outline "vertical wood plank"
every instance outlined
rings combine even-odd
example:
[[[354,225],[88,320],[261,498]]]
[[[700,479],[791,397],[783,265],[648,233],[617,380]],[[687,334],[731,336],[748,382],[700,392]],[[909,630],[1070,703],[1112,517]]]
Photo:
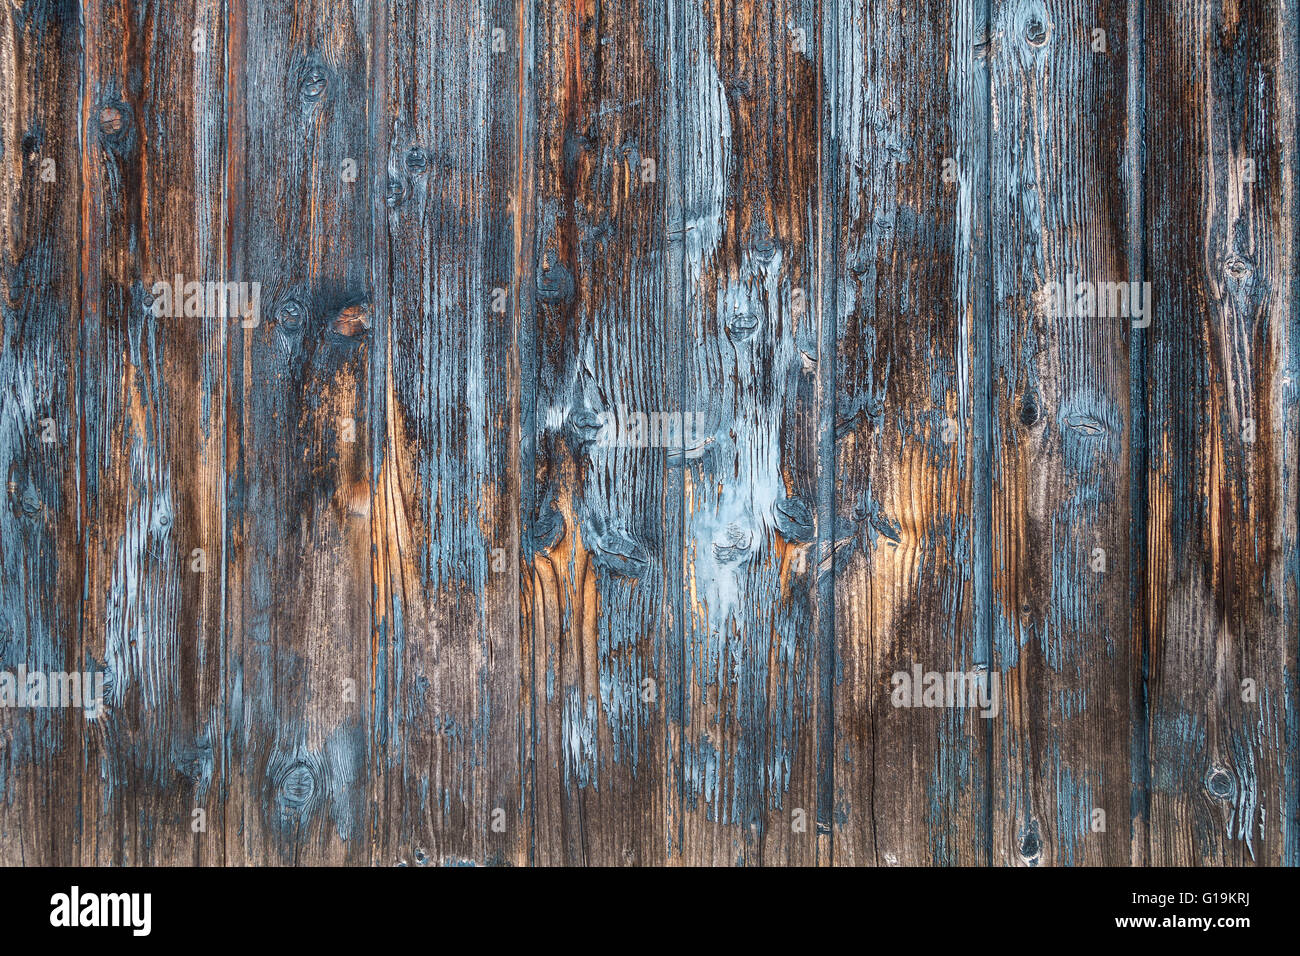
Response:
[[[256,328],[234,330],[229,355],[229,576],[230,661],[226,676],[231,715],[226,742],[233,768],[226,823],[231,860],[253,863],[359,863],[369,861],[370,793],[367,729],[372,698],[371,382],[371,192],[382,173],[369,149],[370,56],[373,51],[369,4],[239,0],[230,4],[229,164],[227,218],[230,230],[230,279],[261,282],[263,319]]]
[[[86,558],[83,652],[106,672],[105,715],[89,727],[93,743],[81,784],[85,825],[81,858],[87,864],[192,864],[221,862],[224,854],[221,818],[223,617],[224,347],[229,320],[209,314],[208,286],[221,282],[224,70],[221,5],[203,0],[159,0],[132,6],[106,2],[83,4],[83,264],[79,414],[84,449],[82,548]],[[153,293],[175,285],[180,275],[187,301]],[[201,303],[187,296],[200,287]]]
[[[821,205],[820,132],[822,49],[815,5],[794,1],[775,4],[723,1],[674,5],[678,108],[673,117],[681,168],[670,178],[677,193],[670,229],[681,246],[680,303],[685,325],[682,411],[699,423],[684,464],[683,679],[680,742],[682,853],[691,864],[812,864],[817,855],[817,722],[819,699],[815,537],[819,489],[821,374],[818,251]]]
[[[1297,465],[1298,329],[1296,273],[1297,4],[1200,0],[1176,10],[1146,5],[1148,261],[1156,306],[1148,368],[1149,419],[1150,795],[1151,862],[1164,865],[1294,865],[1300,861],[1297,808]]]
[[[519,483],[511,449],[518,428],[517,363],[513,345],[518,290],[514,284],[516,170],[519,114],[520,12],[515,3],[496,0],[438,6],[393,0],[386,18],[386,99],[380,119],[387,139],[386,233],[378,237],[388,276],[387,300],[376,327],[384,385],[376,406],[383,418],[375,501],[379,601],[376,626],[381,639],[375,738],[388,781],[378,824],[383,863],[526,862],[530,828],[523,801],[523,680],[528,678],[520,648]]]
[[[979,708],[922,706],[925,674],[959,673],[983,682],[988,676],[987,615],[987,412],[987,323],[984,202],[986,186],[987,110],[983,11],[974,5],[835,4],[837,46],[831,123],[838,160],[832,261],[836,317],[834,594],[836,663],[834,701],[834,861],[845,865],[972,864],[987,862],[987,724]]]
[[[77,4],[67,0],[7,7],[0,21],[0,192],[0,284],[0,480],[4,481],[0,525],[0,670],[16,676],[20,670],[79,672],[91,666],[81,648],[81,491],[80,487],[81,431],[76,392],[80,301],[81,170],[77,119],[79,115],[80,33]],[[89,736],[83,711],[4,708],[0,713],[0,865],[68,865],[80,860],[80,829],[74,812],[51,812],[61,805],[81,808],[76,781]]]
[[[1129,585],[1130,343],[1144,334],[1130,314],[1129,242],[1135,231],[1126,200],[1128,10],[1125,2],[1044,4],[1036,0],[1009,0],[993,6],[991,204],[993,219],[993,549],[995,659],[1004,690],[1004,712],[995,726],[994,861],[1001,864],[1119,864],[1129,861],[1131,696],[1138,692]]]
[[[669,79],[668,11],[661,2],[607,5],[581,0],[568,7],[534,4],[534,166],[530,175],[530,252],[524,406],[525,533],[522,546],[526,578],[524,624],[532,639],[536,863],[653,864],[666,858],[667,770],[665,762],[664,667],[668,562],[678,560],[680,537],[669,473],[672,450],[628,432],[633,416],[656,417],[676,409],[663,373],[674,355],[666,312],[665,182],[674,175],[664,120]]]

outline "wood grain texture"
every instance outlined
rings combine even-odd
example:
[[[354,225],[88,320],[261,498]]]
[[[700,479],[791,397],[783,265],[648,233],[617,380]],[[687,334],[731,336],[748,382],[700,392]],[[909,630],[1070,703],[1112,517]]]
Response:
[[[897,708],[891,695],[895,673],[987,671],[988,543],[987,490],[987,322],[984,225],[987,84],[981,59],[984,22],[967,4],[931,5],[922,17],[905,17],[905,4],[837,4],[837,49],[832,113],[839,162],[835,196],[835,434],[834,543],[835,615],[834,860],[849,865],[977,864],[987,862],[987,722],[970,709]]]
[[[514,209],[518,139],[516,103],[519,59],[515,5],[491,1],[470,8],[394,2],[375,26],[387,30],[377,131],[387,145],[381,156],[375,259],[383,306],[376,309],[374,410],[383,430],[376,430],[374,516],[377,595],[372,744],[382,781],[373,842],[382,861],[421,864],[477,860],[523,863],[527,849],[522,760],[530,728],[524,710],[524,657],[519,644],[518,470],[512,450],[519,426],[513,333],[516,308]]]
[[[1297,483],[1300,466],[1300,332],[1295,239],[1300,10],[1294,0],[1195,0],[1179,9],[1137,0],[634,0],[452,0],[10,0],[0,12],[0,472],[0,863],[26,864],[361,865],[1295,865],[1300,862]],[[103,677],[103,713],[36,705],[16,684],[28,672]]]
[[[1003,680],[1005,714],[994,730],[993,862],[1121,864],[1129,857],[1130,701],[1139,686],[1130,585],[1130,348],[1148,333],[1126,315],[1103,315],[1072,294],[1074,283],[1121,284],[1123,302],[1130,303],[1129,241],[1136,237],[1128,197],[1127,11],[1124,2],[1044,5],[1036,0],[992,4],[992,100],[990,212],[992,245],[993,643],[995,665]],[[1069,288],[1057,297],[1052,283]]]
[[[85,502],[80,541],[86,560],[82,655],[102,663],[107,675],[105,715],[95,724],[96,749],[86,759],[100,771],[82,776],[81,799],[92,808],[79,855],[85,863],[220,863],[224,857],[222,833],[198,840],[192,828],[196,808],[218,823],[223,809],[221,736],[227,700],[222,685],[224,514],[224,327],[155,313],[155,283],[220,277],[225,78],[220,52],[224,28],[219,4],[162,2],[128,8],[116,3],[83,5],[82,275],[79,396]],[[200,550],[211,571],[194,572],[193,551]],[[174,42],[178,26],[191,41]]]
[[[372,229],[368,184],[375,175],[369,125],[371,22],[367,5],[251,0],[230,7],[230,158],[227,176],[228,275],[235,281],[261,282],[266,313],[255,328],[232,322],[228,355],[228,648],[225,674],[230,714],[226,738],[232,770],[224,822],[233,860],[350,863],[369,861],[370,795],[368,712],[373,706],[371,473]],[[353,183],[342,174],[349,159],[362,171]]]
[[[684,313],[682,409],[701,424],[681,458],[684,472],[681,766],[683,852],[688,862],[703,864],[757,863],[809,865],[816,860],[818,654],[813,545],[819,469],[820,332],[813,305],[819,264],[821,47],[814,7],[797,3],[681,3],[675,34],[680,46],[680,167],[669,175],[681,190],[674,230],[682,247],[679,307]]]
[[[1296,511],[1297,322],[1296,265],[1297,10],[1294,3],[1215,3],[1196,3],[1180,17],[1177,32],[1166,16],[1147,11],[1148,112],[1147,257],[1160,317],[1148,355],[1149,467],[1148,581],[1150,724],[1150,856],[1154,863],[1297,864]]]
[[[82,186],[80,118],[80,33],[75,4],[66,1],[6,10],[0,29],[0,70],[3,74],[0,167],[4,199],[0,209],[0,250],[4,287],[0,303],[0,470],[4,483],[4,506],[0,511],[0,670],[15,674],[19,668],[78,671],[88,664],[82,651],[83,575],[87,566],[78,543],[84,526],[83,449],[78,364],[80,331]],[[0,857],[7,864],[72,864],[80,860],[80,816],[74,812],[53,812],[78,788],[79,772],[96,741],[77,710],[4,710],[0,718]]]
[[[529,421],[524,469],[527,480],[526,626],[532,644],[534,857],[536,863],[658,863],[668,852],[665,695],[675,682],[665,678],[667,610],[680,604],[667,590],[671,564],[679,555],[678,502],[668,498],[668,449],[619,440],[631,416],[657,416],[674,408],[663,371],[671,356],[665,274],[667,145],[666,101],[669,84],[666,6],[654,0],[639,4],[574,3],[571,7],[535,6],[533,98],[536,149],[531,196],[531,312],[524,398]]]

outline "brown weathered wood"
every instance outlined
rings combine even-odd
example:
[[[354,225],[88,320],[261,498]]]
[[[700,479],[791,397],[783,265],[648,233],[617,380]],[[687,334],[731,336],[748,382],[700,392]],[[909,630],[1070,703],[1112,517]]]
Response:
[[[1130,858],[1130,701],[1140,690],[1140,637],[1135,639],[1130,547],[1133,510],[1130,498],[1130,347],[1149,333],[1127,316],[1094,315],[1073,295],[1074,283],[1122,283],[1124,306],[1130,303],[1130,246],[1140,240],[1139,223],[1127,200],[1129,146],[1127,3],[1064,3],[1050,10],[1032,0],[993,3],[990,51],[992,76],[991,185],[992,292],[993,658],[1003,683],[1004,712],[993,728],[992,851],[994,864],[1123,864]]]
[[[10,0],[0,18],[0,731],[0,864],[894,865],[1294,864],[1300,861],[1298,637],[1296,150],[1300,8],[1295,1],[779,0],[453,0],[88,0]],[[103,716],[32,702],[16,671],[107,677]],[[1079,302],[1077,282],[1102,283],[1102,310]]]
[[[987,323],[984,207],[987,102],[982,18],[971,4],[940,5],[912,17],[906,5],[847,2],[836,5],[837,79],[831,92],[837,166],[832,264],[836,313],[834,554],[836,682],[834,700],[834,861],[847,866],[987,862],[987,742],[990,724],[974,710],[895,706],[896,674],[963,672],[987,675],[987,510],[987,424],[986,401]]]
[[[90,666],[82,650],[82,576],[86,567],[77,544],[85,501],[80,481],[83,437],[78,402],[82,171],[79,138],[80,35],[75,18],[51,5],[19,21],[7,9],[0,31],[0,225],[0,438],[0,480],[4,481],[0,525],[0,669],[12,673],[20,667],[80,671]],[[81,858],[77,811],[84,805],[76,790],[77,773],[87,749],[94,746],[81,711],[0,710],[0,862],[10,865],[77,863]]]
[[[224,673],[230,712],[226,743],[232,768],[225,823],[230,861],[363,863],[370,861],[370,741],[367,730],[373,699],[372,455],[371,190],[382,182],[369,145],[371,23],[366,6],[272,0],[241,0],[230,5],[229,153],[226,210],[229,278],[262,284],[262,322],[253,328],[232,325],[228,360],[228,657]],[[343,175],[351,159],[359,171],[354,182]]]
[[[386,23],[383,99],[375,121],[386,140],[378,267],[388,280],[376,326],[377,414],[385,424],[377,446],[374,506],[377,572],[375,721],[371,734],[383,788],[375,832],[380,862],[418,865],[473,861],[525,863],[530,830],[524,799],[526,712],[521,708],[525,658],[520,643],[517,465],[511,456],[518,429],[514,329],[519,314],[514,274],[520,11],[510,2],[440,6],[392,1]]]
[[[822,57],[819,25],[814,4],[728,2],[677,4],[674,24],[679,168],[668,171],[679,211],[672,227],[681,251],[679,306],[685,312],[681,408],[700,422],[684,457],[683,589],[681,603],[683,688],[680,751],[682,854],[692,864],[813,864],[817,853],[817,777],[818,633],[815,607],[821,341],[816,300],[821,199],[820,124]]]
[[[1297,861],[1296,549],[1298,328],[1296,278],[1297,8],[1290,1],[1245,4],[1201,1],[1174,11],[1147,6],[1147,258],[1156,303],[1147,368],[1149,430],[1148,519],[1150,862],[1158,864],[1294,865]],[[1245,700],[1245,680],[1254,681],[1254,700]]]
[[[536,138],[529,199],[528,294],[522,334],[525,505],[525,616],[532,654],[535,863],[660,863],[668,848],[664,673],[669,606],[667,565],[680,554],[673,516],[680,503],[668,497],[668,452],[658,447],[621,447],[611,433],[630,414],[674,409],[663,371],[671,359],[665,269],[665,193],[672,168],[664,107],[669,83],[666,4],[603,4],[579,2],[567,7],[535,4],[531,48],[534,80],[528,104]]]
[[[84,864],[217,863],[222,861],[219,737],[225,719],[220,675],[222,643],[222,328],[199,319],[170,319],[153,314],[151,288],[164,277],[206,281],[220,276],[220,193],[223,146],[219,137],[223,84],[219,54],[222,26],[218,6],[160,3],[129,11],[114,3],[83,6],[83,88],[77,116],[83,125],[81,164],[82,258],[80,301],[77,420],[81,501],[77,533],[60,544],[84,559],[79,668],[104,673],[104,716],[85,724],[83,761],[100,772],[65,776],[58,784],[75,794],[81,830],[72,843]],[[202,51],[160,39],[162,23],[202,31]],[[190,552],[201,548],[216,574],[190,573]],[[207,839],[208,815],[217,839]]]

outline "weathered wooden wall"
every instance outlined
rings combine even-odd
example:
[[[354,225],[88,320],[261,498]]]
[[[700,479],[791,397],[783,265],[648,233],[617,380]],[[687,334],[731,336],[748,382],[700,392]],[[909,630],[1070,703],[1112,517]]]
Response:
[[[27,705],[0,709],[0,864],[1300,864],[1300,542],[1300,326],[1296,223],[1300,7],[1295,0],[576,0],[568,5],[532,0],[6,0],[0,22],[0,475],[0,704],[5,672],[96,672],[107,680],[103,714]],[[913,670],[986,674],[1000,687],[1000,710],[894,706],[892,674]],[[258,282],[259,318],[156,315],[154,283]],[[1053,308],[1049,284],[1065,279],[1152,284],[1150,325]],[[604,442],[639,413],[699,415],[681,442]]]

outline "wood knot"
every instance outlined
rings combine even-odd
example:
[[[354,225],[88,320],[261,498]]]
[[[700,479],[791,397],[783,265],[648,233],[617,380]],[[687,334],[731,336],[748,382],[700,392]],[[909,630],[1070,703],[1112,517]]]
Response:
[[[536,509],[532,519],[531,536],[534,551],[545,553],[550,551],[557,546],[565,534],[566,526],[564,518],[558,510],[552,505]]]
[[[747,101],[752,95],[752,88],[747,79],[739,78],[726,84],[725,88],[729,100],[733,102]]]
[[[1090,437],[1099,437],[1105,435],[1106,427],[1102,421],[1093,416],[1081,414],[1076,414],[1068,417],[1065,422],[1069,428],[1083,435]]]
[[[539,274],[536,283],[537,295],[540,300],[548,304],[555,304],[567,301],[572,297],[574,289],[574,280],[572,274],[562,262],[554,262],[543,268]]]
[[[774,515],[776,526],[787,541],[805,542],[811,540],[815,531],[812,513],[807,503],[798,498],[786,497],[774,505]]]
[[[329,86],[329,78],[324,68],[317,64],[312,64],[306,68],[300,80],[298,91],[301,102],[306,106],[310,106],[322,102],[327,94]]]
[[[593,563],[599,569],[605,572],[629,578],[642,578],[651,568],[651,557],[647,549],[628,534],[620,531],[610,531],[594,535]]]
[[[1235,781],[1229,772],[1221,768],[1214,768],[1207,779],[1206,785],[1210,794],[1216,798],[1222,800],[1230,799],[1235,790]]]
[[[201,742],[199,746],[191,748],[177,756],[174,765],[175,770],[187,779],[198,782],[202,782],[210,777],[213,763],[211,748],[205,743]]]
[[[280,303],[275,312],[274,318],[276,323],[289,332],[298,332],[303,328],[307,317],[307,309],[299,300],[290,298]]]
[[[1237,282],[1243,281],[1251,276],[1254,270],[1253,264],[1247,259],[1239,255],[1233,255],[1225,262],[1225,271],[1228,277]]]
[[[119,101],[105,103],[100,109],[97,116],[97,125],[101,144],[107,149],[113,152],[122,153],[128,152],[134,141],[132,129],[131,111],[127,105]]]
[[[749,242],[749,251],[753,259],[760,265],[767,265],[774,259],[778,250],[778,245],[774,239],[766,235],[756,237]]]
[[[595,441],[599,436],[606,423],[605,417],[588,409],[584,408],[572,414],[569,419],[570,426],[577,440],[581,443],[589,443]]]
[[[11,509],[16,515],[20,514],[30,518],[40,513],[43,509],[43,502],[36,490],[29,481],[24,480],[20,482],[11,477],[7,487],[11,501]]]
[[[739,562],[750,552],[753,542],[753,533],[735,524],[728,527],[726,531],[726,542],[722,544],[713,544],[714,559],[723,564],[731,564]]]
[[[385,204],[390,209],[394,209],[401,205],[408,197],[409,191],[406,181],[398,176],[390,176],[387,183],[385,198]]]
[[[1031,46],[1040,47],[1046,44],[1049,34],[1049,28],[1038,15],[1033,15],[1027,23],[1025,30],[1025,39]]]
[[[427,151],[418,146],[414,146],[408,149],[405,158],[405,164],[409,172],[415,175],[422,175],[427,171],[429,164],[429,157]]]
[[[1041,411],[1039,398],[1035,392],[1031,391],[1024,396],[1019,415],[1020,422],[1026,427],[1032,427],[1041,419]]]
[[[315,772],[305,763],[298,763],[287,770],[278,785],[278,800],[283,807],[294,809],[302,809],[310,804],[315,794],[317,785]]]
[[[370,318],[367,304],[355,304],[347,307],[342,310],[332,324],[332,329],[336,334],[347,337],[359,336],[370,329]]]
[[[728,332],[735,338],[741,339],[749,337],[755,333],[759,326],[759,318],[757,314],[751,311],[736,312],[729,316],[726,325]]]
[[[111,105],[107,105],[100,110],[99,119],[99,129],[106,136],[112,138],[120,137],[125,127],[125,120],[121,108]]]
[[[1031,865],[1037,864],[1042,851],[1042,842],[1037,821],[1030,821],[1020,834],[1020,852],[1024,861]]]

